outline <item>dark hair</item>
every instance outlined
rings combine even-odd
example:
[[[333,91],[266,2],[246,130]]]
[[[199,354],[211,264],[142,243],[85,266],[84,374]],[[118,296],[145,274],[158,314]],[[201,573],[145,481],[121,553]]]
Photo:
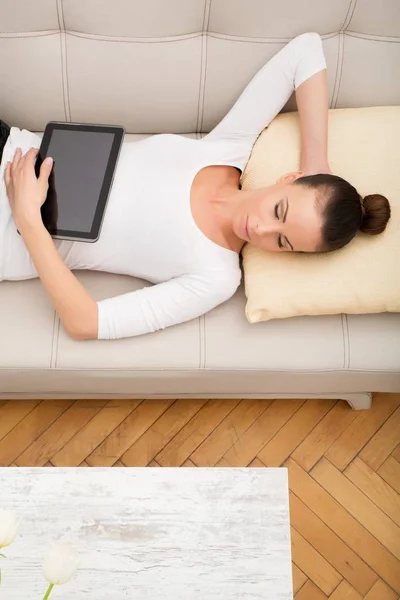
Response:
[[[360,196],[355,187],[341,177],[329,174],[318,174],[299,178],[293,184],[304,186],[318,191],[317,202],[322,210],[323,223],[322,228],[322,244],[319,251],[324,252],[335,250],[344,246],[351,241],[359,230],[368,234],[375,235],[384,231],[389,220],[391,212],[389,202],[386,197],[379,194],[366,195],[364,199]]]

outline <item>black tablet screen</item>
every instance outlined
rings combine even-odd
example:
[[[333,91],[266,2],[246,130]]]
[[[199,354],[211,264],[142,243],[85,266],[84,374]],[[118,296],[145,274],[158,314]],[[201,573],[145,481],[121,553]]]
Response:
[[[54,130],[46,154],[52,157],[54,161],[52,186],[50,186],[49,193],[56,193],[58,211],[56,229],[86,232],[91,231],[111,150],[115,137],[113,133],[88,132],[80,131]],[[53,200],[48,197],[50,204]]]
[[[46,200],[41,210],[43,222],[50,233],[55,236],[94,241],[98,238],[103,217],[123,136],[123,129],[118,127],[72,124],[61,124],[51,122],[46,127],[36,165],[36,173],[39,173],[40,165],[46,156],[53,157],[54,163],[49,179],[49,187]]]

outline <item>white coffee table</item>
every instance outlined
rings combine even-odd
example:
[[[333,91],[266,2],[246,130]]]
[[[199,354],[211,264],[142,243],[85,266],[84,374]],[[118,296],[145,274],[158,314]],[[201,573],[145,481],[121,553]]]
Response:
[[[162,600],[292,600],[291,561],[287,469],[153,468],[0,468],[0,507],[13,509],[24,518],[20,533],[13,545],[4,550],[10,559],[1,561],[3,583],[0,592],[8,600],[42,600],[46,586],[41,571],[42,557],[52,542],[58,540],[67,541],[77,546],[81,557],[81,566],[71,581],[54,589],[50,598],[85,600]]]

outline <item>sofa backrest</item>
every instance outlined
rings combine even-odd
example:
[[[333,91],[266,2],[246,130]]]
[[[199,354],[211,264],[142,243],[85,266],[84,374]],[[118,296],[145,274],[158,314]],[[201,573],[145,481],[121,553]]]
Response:
[[[330,107],[346,107],[400,104],[400,0],[64,0],[0,0],[0,117],[11,124],[40,132],[49,120],[122,124],[129,133],[174,133],[207,132],[221,119],[259,68],[291,38],[308,31],[316,31],[322,36],[328,67]],[[295,108],[292,100],[287,109]]]

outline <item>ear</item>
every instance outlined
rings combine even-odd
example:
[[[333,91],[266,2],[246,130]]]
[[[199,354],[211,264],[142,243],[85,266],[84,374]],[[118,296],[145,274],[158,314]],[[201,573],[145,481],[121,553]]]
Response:
[[[295,181],[297,179],[304,176],[306,172],[302,171],[297,171],[295,172],[290,172],[283,175],[277,180],[277,183],[291,183]]]

